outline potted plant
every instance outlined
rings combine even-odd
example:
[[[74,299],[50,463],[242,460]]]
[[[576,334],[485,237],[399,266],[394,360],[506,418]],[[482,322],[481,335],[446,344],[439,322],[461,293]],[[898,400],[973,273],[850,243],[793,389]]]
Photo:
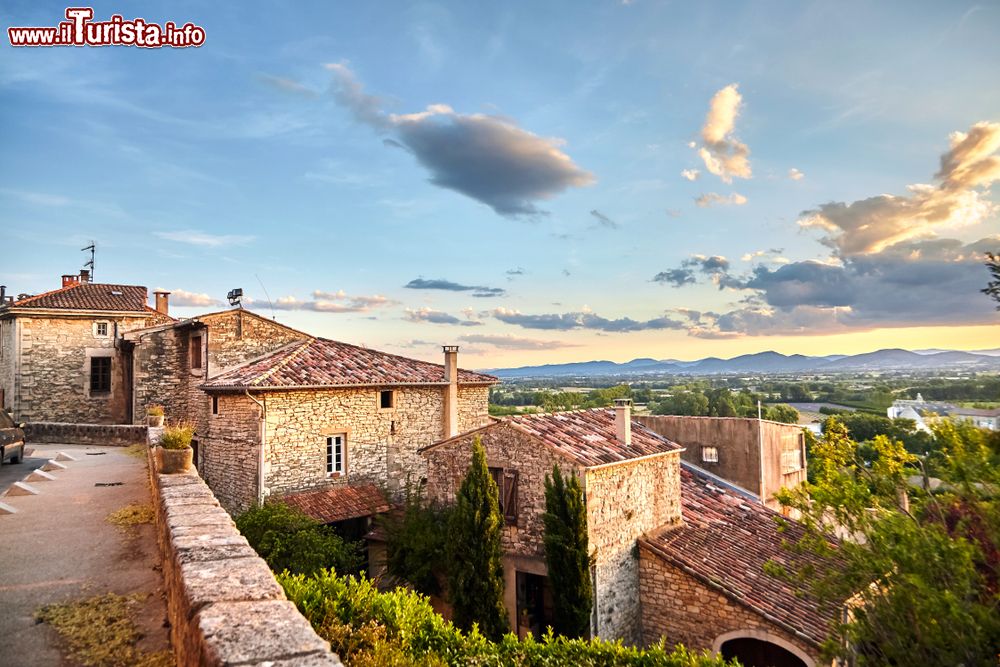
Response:
[[[151,427],[162,427],[164,423],[164,410],[163,406],[154,404],[147,407],[147,424]]]
[[[193,452],[191,445],[193,434],[193,427],[186,424],[178,424],[167,427],[161,436],[159,444],[160,472],[166,474],[183,473],[191,468],[193,459]]]

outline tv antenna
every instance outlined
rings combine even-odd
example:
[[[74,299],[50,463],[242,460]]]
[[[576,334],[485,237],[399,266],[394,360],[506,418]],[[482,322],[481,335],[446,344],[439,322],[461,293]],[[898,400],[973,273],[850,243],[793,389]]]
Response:
[[[84,269],[89,267],[91,279],[92,282],[95,270],[96,242],[92,240],[89,245],[81,249],[82,252],[90,251],[90,260],[84,264]]]
[[[272,320],[276,321],[276,317],[272,302],[266,289],[263,283],[258,274],[255,274],[255,277],[258,281],[262,288],[268,301],[269,307],[271,311],[272,315]]]

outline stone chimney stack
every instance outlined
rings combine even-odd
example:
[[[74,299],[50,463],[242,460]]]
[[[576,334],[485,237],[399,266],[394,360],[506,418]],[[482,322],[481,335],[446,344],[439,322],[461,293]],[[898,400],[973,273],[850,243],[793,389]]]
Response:
[[[90,282],[90,270],[86,269],[81,269],[79,277],[79,281],[82,285]]]
[[[626,446],[631,446],[631,399],[624,398],[614,399],[616,439]]]
[[[445,380],[447,384],[444,403],[444,438],[450,438],[458,435],[458,371],[457,358],[459,346],[443,346],[444,358],[444,370]]]
[[[169,298],[170,292],[162,291],[154,291],[155,301],[155,310],[164,315],[169,315]]]
[[[73,274],[63,274],[62,277],[62,287],[64,288],[80,284],[80,276]]]

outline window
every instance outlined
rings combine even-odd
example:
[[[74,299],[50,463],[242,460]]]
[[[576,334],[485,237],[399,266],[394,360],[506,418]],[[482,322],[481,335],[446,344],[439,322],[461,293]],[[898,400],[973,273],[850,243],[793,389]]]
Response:
[[[92,357],[90,360],[90,389],[91,393],[105,393],[111,391],[111,369],[112,361],[111,357]]]
[[[702,462],[709,463],[719,463],[719,455],[717,447],[711,446],[703,446],[701,449]]]
[[[518,503],[517,486],[518,474],[516,470],[490,467],[489,472],[498,490],[499,511],[508,525],[517,525]]]
[[[190,365],[191,369],[202,369],[202,337],[200,336],[192,336],[190,340]]]
[[[219,415],[219,396],[212,396],[212,415]]]
[[[326,438],[326,471],[328,475],[336,475],[343,474],[345,469],[345,435],[333,435]]]
[[[802,469],[801,453],[799,449],[782,451],[781,457],[782,473],[785,474],[795,472]]]
[[[383,390],[379,392],[380,409],[389,409],[394,407],[394,390]]]
[[[95,322],[94,325],[94,336],[100,338],[104,338],[108,337],[109,333],[109,322]]]

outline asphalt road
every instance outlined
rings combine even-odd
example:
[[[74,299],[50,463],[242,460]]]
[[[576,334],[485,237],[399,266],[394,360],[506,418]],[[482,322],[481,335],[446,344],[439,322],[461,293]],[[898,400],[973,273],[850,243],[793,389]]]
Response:
[[[17,464],[5,463],[0,466],[0,496],[4,493],[10,485],[17,481],[20,481],[34,470],[44,465],[50,459],[41,455],[42,453],[37,446],[27,445],[25,451],[33,449],[37,450],[31,456],[25,457],[21,463]]]

